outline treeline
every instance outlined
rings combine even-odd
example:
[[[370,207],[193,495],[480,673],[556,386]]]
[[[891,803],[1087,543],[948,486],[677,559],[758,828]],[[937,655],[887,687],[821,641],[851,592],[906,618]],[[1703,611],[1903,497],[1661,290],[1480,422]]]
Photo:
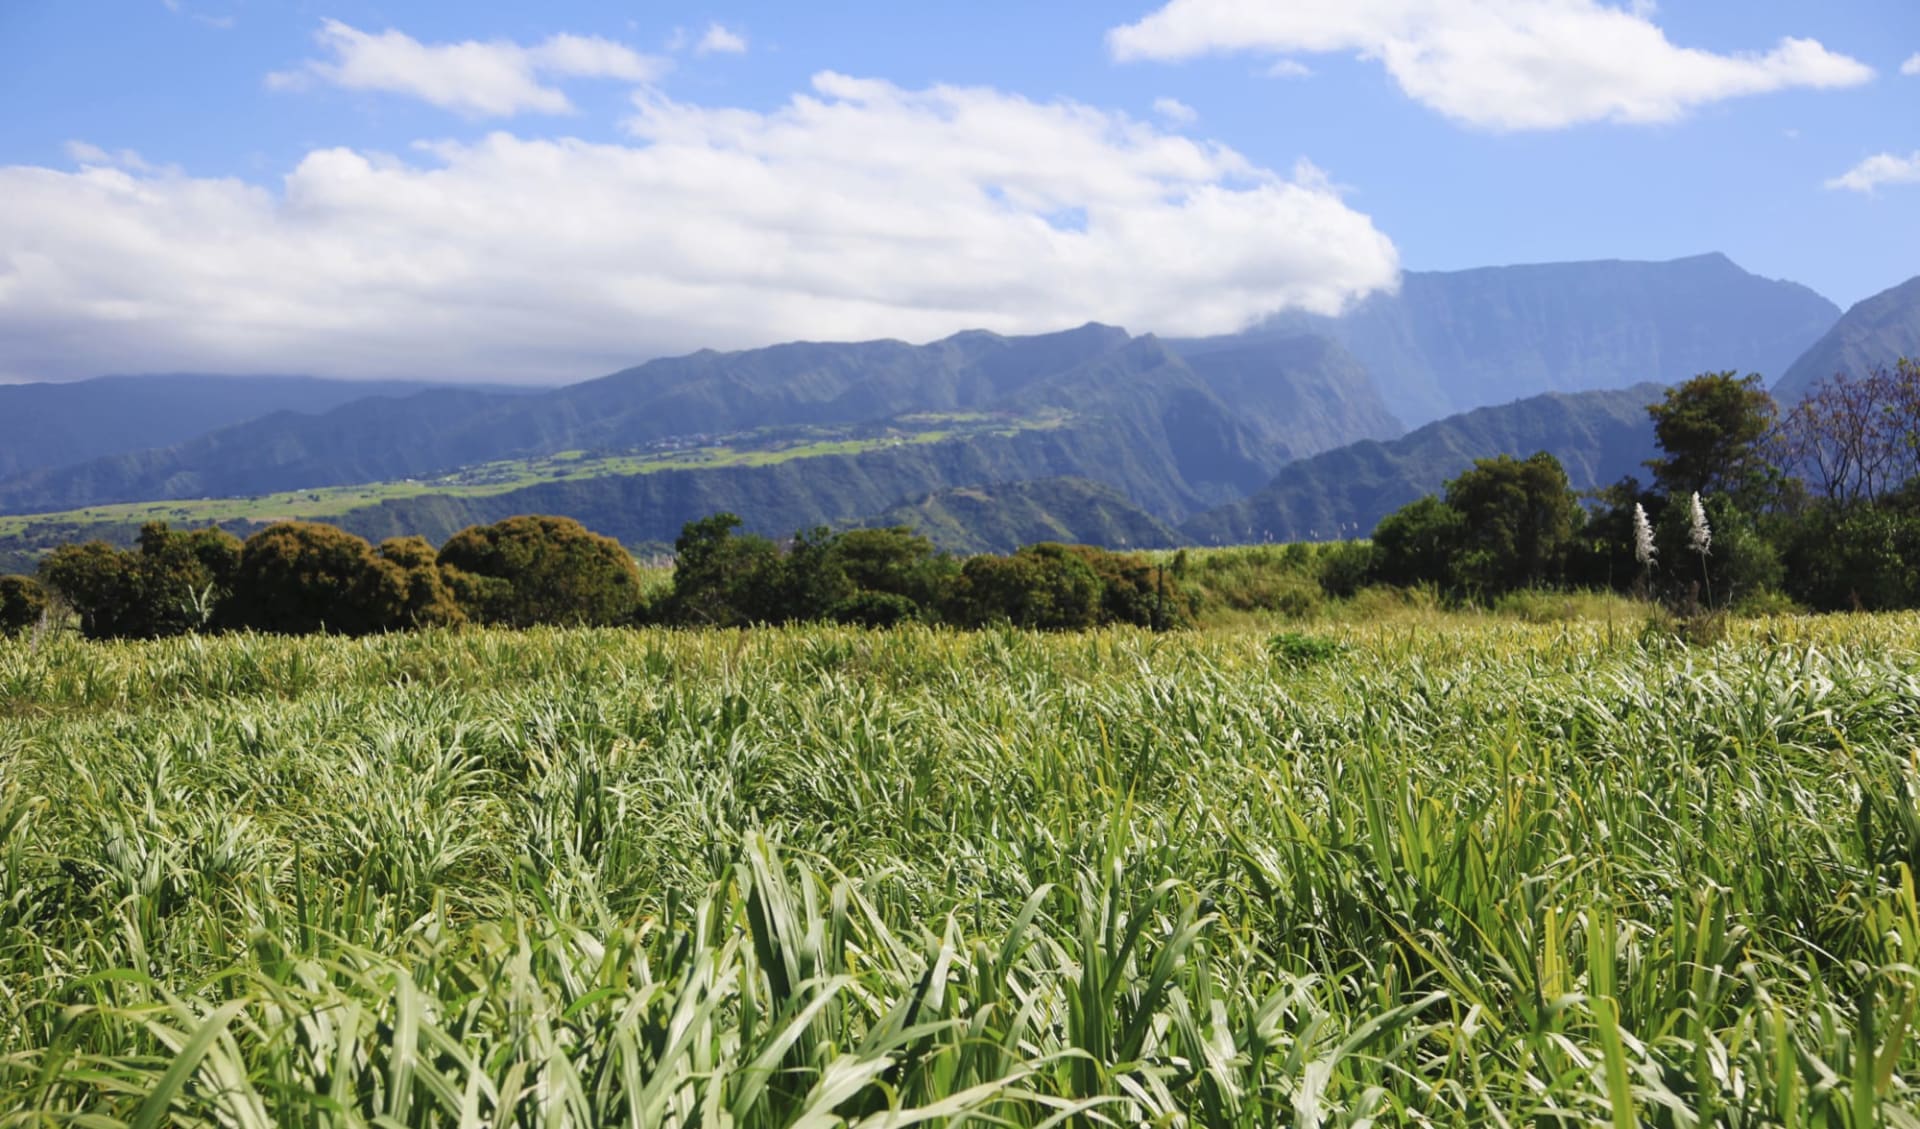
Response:
[[[1083,545],[1036,544],[1004,556],[953,557],[906,528],[804,531],[785,543],[741,532],[739,518],[723,513],[684,526],[670,584],[650,588],[624,547],[564,517],[525,516],[463,530],[437,549],[417,536],[373,544],[326,524],[285,521],[242,541],[217,528],[183,532],[152,522],[127,551],[98,541],[55,549],[33,577],[0,576],[0,631],[20,630],[63,608],[91,638],[153,638],[204,630],[363,634],[460,624],[733,626],[825,621],[881,627],[906,622],[1067,630],[1119,623],[1164,630],[1192,623],[1203,599],[1210,608],[1307,614],[1374,588],[1422,589],[1448,601],[1489,606],[1515,591],[1574,589],[1625,591],[1682,609],[1801,606],[1823,611],[1920,607],[1920,365],[1903,360],[1891,370],[1827,380],[1783,418],[1758,377],[1703,373],[1648,407],[1661,454],[1649,463],[1650,483],[1630,478],[1582,497],[1551,454],[1481,459],[1443,489],[1384,518],[1370,542],[1291,547],[1276,557],[1178,554],[1168,563]]]
[[[1479,460],[1443,489],[1386,517],[1375,531],[1366,572],[1373,583],[1430,586],[1458,601],[1486,602],[1520,589],[1583,588],[1631,592],[1681,607],[1797,605],[1821,611],[1920,607],[1920,365],[1903,359],[1893,369],[1827,379],[1782,418],[1758,375],[1701,374],[1648,407],[1661,455],[1648,463],[1650,483],[1631,477],[1584,497],[1571,490],[1563,467],[1549,454]]]
[[[651,591],[625,548],[565,517],[524,516],[463,530],[437,549],[417,536],[372,543],[329,525],[305,522],[276,523],[243,541],[215,527],[185,533],[158,522],[144,526],[135,547],[122,550],[100,541],[58,548],[43,561],[37,577],[0,577],[0,630],[15,631],[39,623],[50,609],[63,609],[90,639],[141,639],[220,630],[358,635],[469,623],[521,627],[543,624],[730,626],[817,621],[883,626],[915,621],[973,627],[1005,622],[1024,628],[1064,630],[1120,623],[1163,630],[1192,621],[1192,601],[1173,574],[1143,557],[1079,545],[1038,544],[1006,556],[951,557],[905,528],[804,532],[785,544],[739,532],[739,518],[724,513],[684,526],[670,585]]]

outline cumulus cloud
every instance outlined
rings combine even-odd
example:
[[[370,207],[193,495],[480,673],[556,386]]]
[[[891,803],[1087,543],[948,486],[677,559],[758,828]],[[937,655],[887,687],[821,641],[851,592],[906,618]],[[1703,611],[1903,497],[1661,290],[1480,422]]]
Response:
[[[341,148],[313,150],[275,187],[83,160],[76,170],[0,167],[0,373],[56,377],[111,371],[208,370],[427,375],[451,378],[580,378],[649,356],[704,347],[744,347],[789,339],[933,338],[968,327],[1031,333],[1097,320],[1180,335],[1230,331],[1283,307],[1330,312],[1399,278],[1395,246],[1306,163],[1289,175],[1258,167],[1234,151],[1080,103],[1030,101],[989,89],[942,87],[919,90],[825,72],[807,92],[768,112],[686,104],[649,89],[638,93],[624,144],[493,134],[473,143],[434,142],[403,158]]]
[[[1178,99],[1170,97],[1161,97],[1154,100],[1153,107],[1155,114],[1167,122],[1177,125],[1191,124],[1197,120],[1198,114],[1194,109]]]
[[[1309,77],[1314,73],[1309,67],[1295,59],[1283,58],[1274,62],[1264,70],[1267,77],[1286,79],[1297,79]]]
[[[1904,76],[1920,76],[1920,52],[1916,52],[1902,63],[1900,70]]]
[[[1729,98],[1795,87],[1828,88],[1858,85],[1872,79],[1872,69],[1811,39],[1787,38],[1766,53],[1723,54],[1675,45],[1652,19],[1651,6],[1614,7],[1597,0],[1292,0],[1287,4],[1231,0],[1171,0],[1136,23],[1115,28],[1108,35],[1110,51],[1120,60],[1181,60],[1219,52],[1352,53],[1381,63],[1408,96],[1461,123],[1497,130],[1549,129],[1596,121],[1643,123],[1671,121],[1700,106]]]
[[[307,61],[294,70],[271,73],[266,82],[273,89],[304,89],[317,83],[417,97],[437,106],[475,116],[508,116],[523,112],[564,113],[573,109],[565,93],[543,78],[598,78],[640,83],[654,82],[666,69],[662,60],[640,54],[616,41],[562,33],[530,47],[506,41],[468,41],[446,44],[425,44],[395,29],[371,34],[332,19],[324,21],[315,38],[331,57]]]
[[[1841,189],[1872,194],[1879,186],[1920,183],[1920,150],[1904,157],[1886,153],[1878,154],[1867,158],[1845,173],[1824,182],[1828,189]]]
[[[696,54],[703,55],[717,53],[738,54],[745,53],[748,49],[748,42],[742,34],[733,31],[718,23],[711,23],[708,27],[695,47]]]

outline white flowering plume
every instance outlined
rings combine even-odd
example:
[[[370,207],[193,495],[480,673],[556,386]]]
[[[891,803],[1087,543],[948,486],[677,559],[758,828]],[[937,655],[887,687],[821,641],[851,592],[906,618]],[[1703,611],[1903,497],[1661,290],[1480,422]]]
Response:
[[[1633,519],[1634,552],[1636,562],[1643,566],[1650,566],[1654,563],[1655,549],[1653,528],[1642,505],[1637,502],[1634,507]]]
[[[1692,550],[1703,556],[1710,554],[1711,540],[1711,532],[1699,493],[1695,492],[1691,495],[1689,543]]]

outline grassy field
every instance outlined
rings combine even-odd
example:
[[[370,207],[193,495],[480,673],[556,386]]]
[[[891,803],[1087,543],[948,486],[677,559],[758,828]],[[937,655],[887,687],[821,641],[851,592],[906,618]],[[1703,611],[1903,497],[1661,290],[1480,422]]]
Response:
[[[170,500],[103,505],[54,513],[0,515],[0,539],[21,538],[40,526],[58,526],[67,540],[85,539],[90,527],[120,527],[154,520],[189,526],[246,521],[325,520],[386,501],[425,496],[479,497],[499,495],[546,483],[648,474],[660,471],[765,466],[806,458],[858,454],[894,446],[931,444],[957,438],[1059,428],[1072,418],[1064,412],[1048,411],[1024,417],[968,413],[925,413],[899,417],[880,428],[869,425],[777,429],[774,433],[744,433],[715,443],[665,446],[658,449],[619,453],[573,451],[477,464],[431,478],[323,487],[243,497]]]
[[[0,643],[0,1125],[1080,1125],[1917,1126],[1920,922],[1912,872],[1920,863],[1920,616],[1745,621],[1725,644],[1695,648],[1601,623],[1547,625],[1424,614],[1304,638],[1252,631],[1066,636],[853,631],[432,633],[365,640],[210,638],[103,647],[60,638]]]

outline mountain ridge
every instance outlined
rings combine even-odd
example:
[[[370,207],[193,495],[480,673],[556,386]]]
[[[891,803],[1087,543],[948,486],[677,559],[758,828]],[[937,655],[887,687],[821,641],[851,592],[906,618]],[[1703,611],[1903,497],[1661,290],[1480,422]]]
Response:
[[[1920,359],[1920,275],[1856,303],[1773,384],[1773,395],[1787,408],[1799,402],[1820,381],[1841,373],[1859,379],[1878,366],[1892,367],[1900,357]]]

